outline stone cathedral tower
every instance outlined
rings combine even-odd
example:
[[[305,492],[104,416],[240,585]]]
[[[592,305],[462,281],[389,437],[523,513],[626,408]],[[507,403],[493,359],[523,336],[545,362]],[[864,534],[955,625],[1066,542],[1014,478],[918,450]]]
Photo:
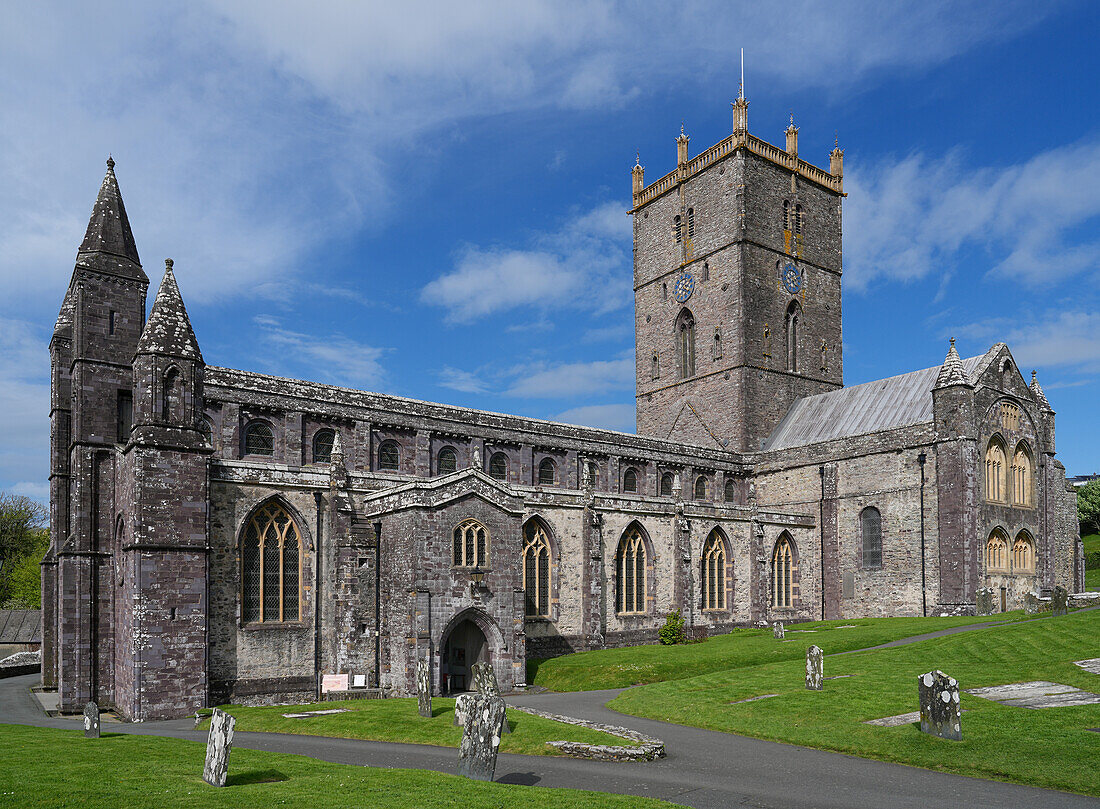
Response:
[[[798,130],[792,121],[786,132],[786,149],[778,148],[748,133],[746,98],[734,103],[733,135],[690,159],[687,136],[680,130],[675,171],[646,186],[641,164],[633,169],[637,429],[639,434],[740,451],[758,450],[797,398],[842,387],[841,324],[841,250],[842,150],[833,149],[828,173],[798,158]]]

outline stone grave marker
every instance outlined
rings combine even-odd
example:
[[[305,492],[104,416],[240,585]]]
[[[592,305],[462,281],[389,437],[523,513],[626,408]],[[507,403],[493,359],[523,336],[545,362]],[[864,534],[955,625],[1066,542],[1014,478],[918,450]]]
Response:
[[[100,738],[100,712],[98,706],[94,701],[90,701],[85,706],[83,715],[84,717],[84,734],[86,738]]]
[[[486,697],[500,697],[500,690],[492,664],[486,663],[475,663],[472,668],[473,672],[473,686],[478,695]],[[503,733],[511,733],[510,727],[505,719],[501,729]]]
[[[217,787],[225,786],[228,773],[228,766],[235,726],[235,718],[219,708],[214,708],[210,721],[205,764],[203,777],[206,782]]]
[[[935,670],[918,677],[918,693],[920,712],[921,732],[951,740],[961,741],[961,714],[958,682],[941,671]]]
[[[1068,613],[1068,592],[1066,588],[1059,585],[1054,588],[1051,598],[1053,617],[1066,616]]]
[[[773,635],[775,639],[781,640],[785,638],[785,631],[783,623],[780,621],[773,623]]]
[[[806,688],[809,690],[822,690],[824,678],[823,671],[823,650],[815,644],[807,649],[806,660]]]
[[[430,668],[428,660],[418,660],[416,678],[417,684],[418,704],[419,716],[427,718],[432,718],[430,679]]]
[[[992,588],[977,588],[976,595],[976,614],[980,616],[991,615],[994,611],[994,592]]]
[[[470,693],[465,693],[457,696],[455,700],[454,717],[454,725],[464,727],[472,709],[476,694]]]
[[[1038,594],[1032,591],[1025,594],[1023,601],[1025,614],[1037,614],[1041,608]]]
[[[504,700],[498,696],[486,696],[478,694],[474,699],[469,714],[466,718],[460,750],[458,774],[475,780],[492,781],[494,774],[501,734],[501,728],[505,720],[506,706]]]

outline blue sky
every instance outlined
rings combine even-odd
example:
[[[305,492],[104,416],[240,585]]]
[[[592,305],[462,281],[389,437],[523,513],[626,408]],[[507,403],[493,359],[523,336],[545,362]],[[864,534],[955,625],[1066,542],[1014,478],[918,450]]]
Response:
[[[1095,40],[1100,10],[1086,2],[787,3],[779,15],[756,3],[439,3],[418,7],[389,3],[256,3],[155,5],[27,3],[8,9],[0,36],[0,342],[0,487],[43,498],[48,470],[48,339],[110,151],[143,262],[155,290],[170,255],[207,362],[494,410],[632,430],[634,380],[629,216],[630,170],[637,149],[651,181],[672,169],[681,120],[695,154],[729,134],[740,47],[745,47],[750,132],[778,144],[791,111],[800,127],[800,156],[826,168],[835,133],[845,151],[845,383],[852,384],[941,363],[952,335],[965,356],[1006,340],[1024,371],[1035,368],[1057,414],[1059,456],[1071,474],[1100,471],[1096,402],[1100,387],[1100,94]]]

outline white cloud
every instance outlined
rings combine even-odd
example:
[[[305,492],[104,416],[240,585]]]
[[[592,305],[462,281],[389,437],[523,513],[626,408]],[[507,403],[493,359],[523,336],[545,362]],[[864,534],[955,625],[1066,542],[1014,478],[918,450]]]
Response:
[[[594,396],[610,392],[633,389],[635,382],[635,369],[633,357],[606,361],[583,362],[552,365],[537,364],[513,370],[518,376],[506,392],[510,396],[529,398],[571,398],[579,396]]]
[[[253,319],[260,329],[259,342],[264,349],[257,360],[278,375],[291,376],[365,389],[377,389],[384,383],[386,375],[380,360],[387,349],[371,346],[338,334],[323,337],[286,330],[277,319],[269,316],[261,316]]]
[[[1053,310],[1031,317],[1023,316],[1015,319],[995,318],[984,320],[958,330],[962,334],[983,343],[982,351],[995,341],[1005,341],[1022,369],[1038,368],[1041,376],[1043,368],[1059,368],[1063,370],[1087,373],[1100,373],[1100,313],[1080,310]],[[1064,381],[1061,386],[1068,387],[1072,384]]]
[[[632,433],[636,430],[636,408],[633,404],[585,405],[564,411],[555,416],[554,420],[567,423]]]
[[[453,270],[435,279],[424,287],[421,296],[423,302],[445,308],[450,322],[468,323],[489,314],[521,307],[533,307],[545,313],[548,308],[565,306],[599,312],[620,308],[630,302],[631,279],[629,261],[630,224],[625,204],[606,203],[571,219],[557,232],[534,235],[530,249],[468,246],[459,253]]]
[[[49,448],[50,362],[46,337],[39,328],[28,322],[0,317],[0,408],[5,424],[4,439],[0,446],[0,488],[42,500],[48,500]]]
[[[448,366],[437,373],[439,384],[443,387],[466,393],[487,393],[489,387],[483,373],[470,372]]]
[[[917,153],[893,162],[854,168],[844,178],[849,195],[845,210],[845,280],[849,288],[862,288],[877,279],[912,280],[935,272],[950,273],[957,265],[959,251],[975,246],[1005,257],[993,265],[992,274],[1038,285],[1100,267],[1100,240],[1079,234],[1080,229],[1100,218],[1100,141],[1093,140],[1045,151],[1020,164],[1001,168],[974,167],[958,152],[934,160]]]

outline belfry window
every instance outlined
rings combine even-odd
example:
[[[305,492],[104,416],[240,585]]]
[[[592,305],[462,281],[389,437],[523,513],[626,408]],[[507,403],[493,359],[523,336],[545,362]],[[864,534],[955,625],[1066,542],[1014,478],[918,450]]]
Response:
[[[681,215],[676,215],[673,220],[673,232],[675,243],[681,243],[683,238],[683,229]]]
[[[687,213],[687,222],[688,238],[693,240],[695,233],[694,208],[688,208]]]
[[[788,307],[786,314],[785,326],[786,334],[786,370],[798,373],[798,353],[799,331],[801,312],[797,302],[792,301]]]
[[[476,520],[470,519],[463,522],[453,530],[453,547],[452,562],[455,567],[488,567],[488,548],[489,536],[487,528]]]
[[[272,429],[267,423],[260,421],[252,421],[245,428],[245,455],[261,455],[270,456],[274,454],[274,437]]]
[[[791,229],[790,224],[790,202],[787,200],[783,200],[783,230],[788,231]]]
[[[332,453],[335,441],[335,430],[328,428],[324,428],[317,431],[314,435],[312,445],[312,460],[313,464],[331,463]]]
[[[279,503],[271,502],[258,509],[250,519],[241,540],[240,553],[242,592],[242,621],[246,623],[292,621],[299,621],[301,594],[301,536],[293,519]]]
[[[695,323],[694,318],[690,311],[684,308],[677,318],[676,327],[681,376],[682,380],[695,376]]]
[[[532,519],[524,526],[523,585],[525,597],[525,614],[530,617],[544,617],[550,615],[550,546],[546,529],[538,519]]]
[[[793,577],[794,567],[792,542],[788,534],[784,532],[776,544],[772,554],[771,587],[771,604],[775,607],[791,607],[793,603]]]
[[[639,530],[632,526],[624,535],[619,544],[616,556],[617,584],[616,591],[616,612],[620,614],[638,614],[646,612],[646,595],[647,553],[644,541]]]
[[[802,233],[803,217],[803,210],[801,204],[795,206],[794,217],[794,232],[796,236],[800,236]]]
[[[726,609],[726,557],[723,539],[719,532],[715,529],[710,535],[704,548],[702,577],[703,589],[703,610],[719,610]]]

